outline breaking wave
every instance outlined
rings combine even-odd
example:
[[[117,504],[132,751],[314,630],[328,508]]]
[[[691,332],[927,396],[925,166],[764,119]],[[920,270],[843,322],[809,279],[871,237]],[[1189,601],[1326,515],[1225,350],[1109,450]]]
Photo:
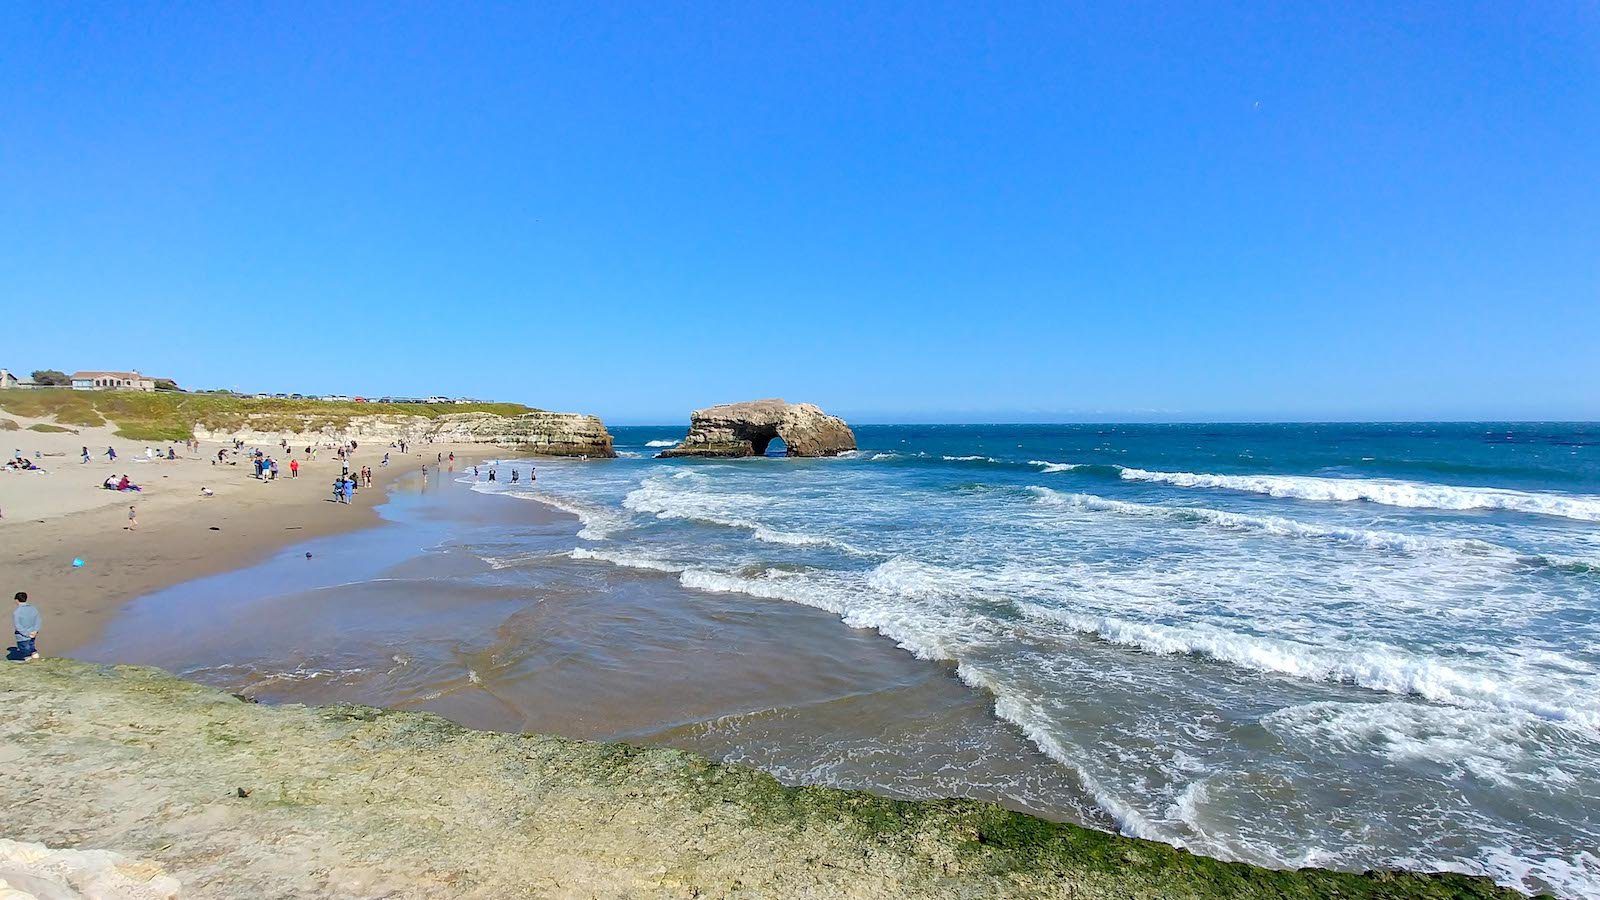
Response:
[[[1164,483],[1179,487],[1224,489],[1263,494],[1278,498],[1334,502],[1364,501],[1398,507],[1454,510],[1495,509],[1589,521],[1600,522],[1600,497],[1549,492],[1529,492],[1498,488],[1466,487],[1408,481],[1279,475],[1226,475],[1152,471],[1134,468],[1121,468],[1120,477],[1126,480]]]

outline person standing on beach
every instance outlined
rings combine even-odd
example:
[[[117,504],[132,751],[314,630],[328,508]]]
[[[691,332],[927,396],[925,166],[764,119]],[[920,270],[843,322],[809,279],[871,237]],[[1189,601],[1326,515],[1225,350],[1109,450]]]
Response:
[[[109,461],[114,462],[116,459],[116,453],[113,447],[108,446],[106,450],[106,455]]]
[[[90,454],[86,446],[83,446],[81,450],[82,458],[81,463],[86,464],[90,462]]]
[[[17,605],[14,611],[14,630],[19,660],[30,660],[39,658],[35,643],[42,624],[42,619],[37,609],[28,603],[28,593],[19,591],[14,595]]]
[[[128,515],[128,530],[133,531],[137,529],[138,525],[136,514],[136,510],[134,506],[130,505]]]

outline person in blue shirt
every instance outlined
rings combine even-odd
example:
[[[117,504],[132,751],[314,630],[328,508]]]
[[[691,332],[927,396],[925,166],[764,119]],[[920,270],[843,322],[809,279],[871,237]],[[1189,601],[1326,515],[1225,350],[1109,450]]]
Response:
[[[27,592],[16,592],[15,597],[17,604],[13,617],[17,651],[17,658],[24,660],[38,659],[39,655],[37,651],[35,642],[41,628],[42,620],[38,610],[29,603]]]

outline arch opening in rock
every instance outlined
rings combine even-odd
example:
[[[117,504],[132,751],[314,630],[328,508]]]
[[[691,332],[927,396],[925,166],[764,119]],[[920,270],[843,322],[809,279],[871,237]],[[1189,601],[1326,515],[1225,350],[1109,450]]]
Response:
[[[774,452],[793,457],[829,456],[856,449],[854,435],[842,420],[826,414],[812,404],[793,404],[775,399],[722,405],[694,411],[689,432],[681,443],[660,453],[661,457],[701,456],[708,457],[735,457],[764,456]]]

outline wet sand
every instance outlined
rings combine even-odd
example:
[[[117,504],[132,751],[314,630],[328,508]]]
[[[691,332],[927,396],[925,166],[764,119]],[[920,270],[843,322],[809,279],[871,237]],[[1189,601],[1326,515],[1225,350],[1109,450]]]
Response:
[[[580,523],[538,502],[477,494],[452,481],[425,487],[413,476],[397,483],[382,511],[385,526],[298,543],[254,566],[177,585],[138,600],[80,655],[88,660],[145,663],[268,702],[349,702],[434,712],[470,727],[666,745],[764,768],[788,782],[867,788],[899,797],[970,796],[1064,820],[1110,826],[1071,777],[991,712],[988,698],[963,684],[949,666],[918,660],[871,631],[848,628],[831,614],[790,603],[684,589],[675,577],[568,558]]]

